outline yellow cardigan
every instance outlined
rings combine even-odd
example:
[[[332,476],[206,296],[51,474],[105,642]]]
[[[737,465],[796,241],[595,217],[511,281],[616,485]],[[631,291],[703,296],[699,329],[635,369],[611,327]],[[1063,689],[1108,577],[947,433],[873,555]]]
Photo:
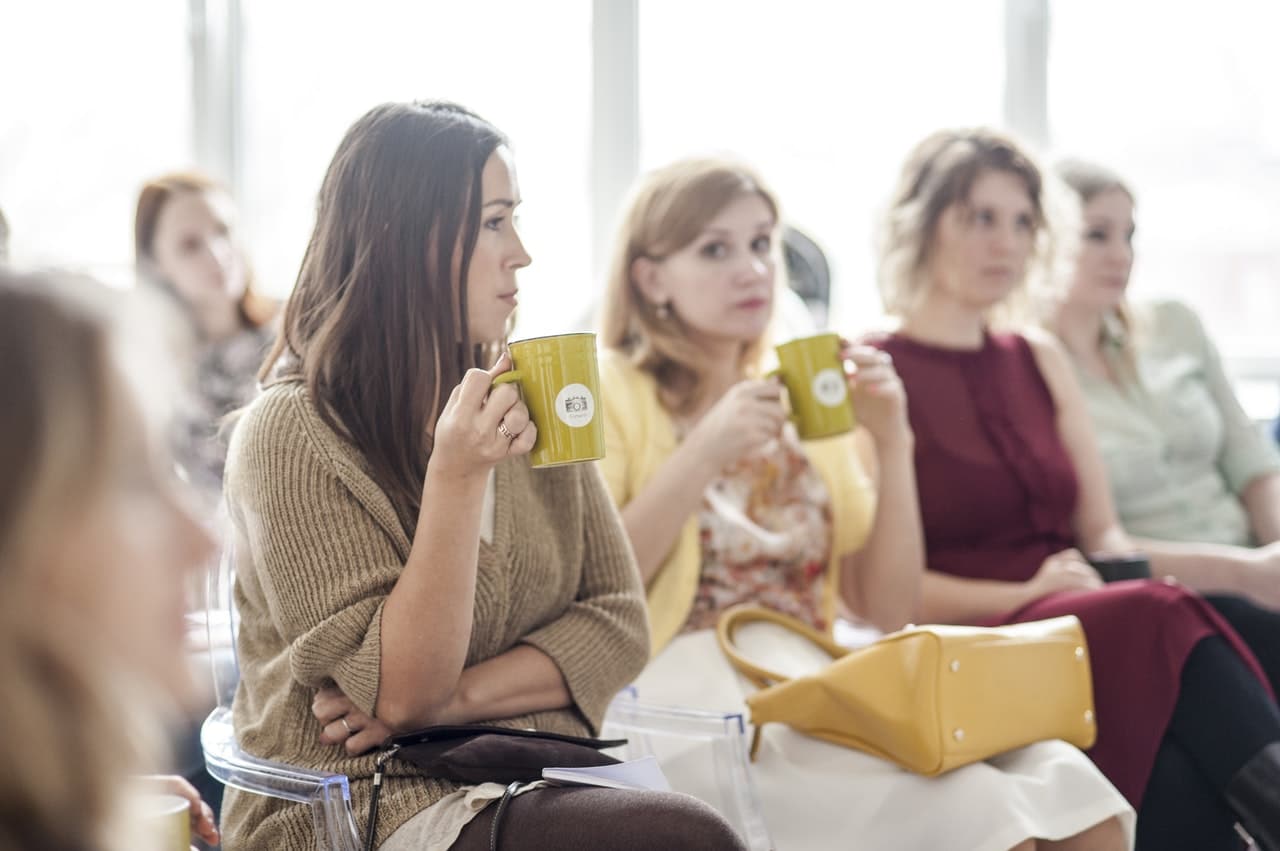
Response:
[[[627,504],[648,482],[677,446],[672,419],[660,403],[656,382],[652,375],[635,367],[622,352],[604,350],[599,361],[606,436],[606,456],[599,463],[607,485],[619,509]],[[824,596],[824,616],[828,624],[834,624],[839,590],[840,562],[843,557],[860,549],[869,534],[875,510],[875,489],[862,466],[852,434],[803,443],[807,456],[825,481],[832,503],[833,538]],[[683,628],[696,598],[701,568],[698,516],[694,514],[686,522],[664,563],[648,584],[647,597],[653,655],[657,654]]]

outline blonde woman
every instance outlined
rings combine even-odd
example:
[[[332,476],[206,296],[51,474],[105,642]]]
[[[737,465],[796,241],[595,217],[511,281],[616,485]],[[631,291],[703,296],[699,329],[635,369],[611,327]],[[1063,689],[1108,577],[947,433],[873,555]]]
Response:
[[[1277,847],[1280,807],[1275,791],[1280,772],[1280,711],[1257,660],[1231,626],[1197,594],[1178,584],[1142,580],[1105,585],[1082,553],[1129,553],[1135,545],[1116,517],[1087,410],[1069,363],[1047,333],[1002,331],[998,321],[1026,300],[1028,273],[1052,257],[1045,182],[1033,159],[1013,140],[990,130],[941,131],[921,142],[908,158],[888,212],[881,262],[881,286],[887,310],[901,318],[900,330],[875,344],[892,355],[908,391],[926,555],[922,616],[927,621],[992,624],[1075,614],[1083,623],[1091,651],[1099,739],[1089,755],[1139,810],[1138,839],[1141,847],[1235,848],[1234,822],[1241,819],[1267,849]],[[1152,551],[1158,573],[1164,573],[1160,555]]]
[[[1082,236],[1069,283],[1054,306],[1050,326],[1069,354],[1093,420],[1119,518],[1167,572],[1199,590],[1246,597],[1267,608],[1280,610],[1280,452],[1257,429],[1237,401],[1217,350],[1192,310],[1173,301],[1131,304],[1126,295],[1134,257],[1134,194],[1118,175],[1091,163],[1071,161],[1060,164],[1058,172],[1082,205]],[[1280,633],[1279,615],[1269,632]]]
[[[94,284],[0,271],[0,464],[0,716],[6,725],[0,749],[0,850],[101,851],[139,848],[119,792],[127,774],[151,766],[148,736],[154,732],[158,707],[191,697],[184,653],[184,580],[211,556],[211,542],[181,505],[163,448],[142,414],[141,400],[122,369],[123,359]],[[192,798],[195,831],[208,842],[219,841],[210,813],[190,787],[175,779],[168,788]]]
[[[854,435],[802,444],[787,423],[777,384],[759,378],[776,294],[776,249],[778,202],[751,170],[719,160],[678,161],[643,178],[633,195],[616,242],[605,301],[602,372],[608,451],[601,465],[633,545],[647,592],[655,655],[638,686],[646,701],[740,711],[747,692],[725,663],[711,632],[719,613],[737,602],[759,602],[797,617],[820,630],[832,630],[837,611],[844,606],[887,631],[916,618],[923,547],[915,492],[911,432],[900,382],[889,359],[868,348],[846,346],[843,355],[853,367],[848,383],[861,427]],[[1126,847],[1124,802],[1078,751],[1061,743],[1043,743],[929,780],[860,753],[770,727],[754,768],[767,823],[779,848],[1105,849]]]

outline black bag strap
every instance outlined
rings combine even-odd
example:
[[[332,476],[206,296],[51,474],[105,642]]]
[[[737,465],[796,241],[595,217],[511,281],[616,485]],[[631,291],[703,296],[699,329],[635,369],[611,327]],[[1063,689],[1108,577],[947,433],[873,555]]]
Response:
[[[364,851],[374,851],[374,845],[376,830],[379,801],[386,762],[397,754],[400,746],[394,744],[380,752],[376,760],[369,814],[366,830],[366,835]]]
[[[497,806],[491,826],[490,839],[490,851],[498,851],[499,831],[509,803],[521,785],[519,782],[511,782],[506,788]]]

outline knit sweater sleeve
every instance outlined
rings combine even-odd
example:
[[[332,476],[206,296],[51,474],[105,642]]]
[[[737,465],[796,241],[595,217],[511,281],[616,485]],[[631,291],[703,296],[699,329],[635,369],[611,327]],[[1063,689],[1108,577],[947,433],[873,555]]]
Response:
[[[523,641],[545,652],[559,666],[575,704],[593,731],[598,733],[610,700],[639,674],[649,657],[649,637],[644,598],[634,557],[620,519],[594,464],[580,465],[584,516],[584,559],[577,596],[563,615],[525,637]]]
[[[335,683],[361,709],[371,715],[378,695],[380,664],[380,623],[384,602],[404,565],[388,535],[341,481],[328,454],[309,431],[303,399],[295,394],[264,399],[248,412],[236,430],[228,473],[228,502],[242,551],[236,554],[238,572],[257,588],[265,612],[242,611],[242,617],[265,617],[288,646],[288,663],[293,680],[312,689]],[[254,629],[269,628],[259,622]]]

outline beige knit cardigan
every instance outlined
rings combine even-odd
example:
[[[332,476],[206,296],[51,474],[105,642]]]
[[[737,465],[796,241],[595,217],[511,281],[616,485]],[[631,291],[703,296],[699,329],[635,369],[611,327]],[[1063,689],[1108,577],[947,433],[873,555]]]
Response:
[[[241,617],[238,645],[241,679],[234,703],[234,722],[240,744],[249,754],[349,776],[357,825],[363,833],[374,764],[373,756],[348,757],[341,748],[319,744],[321,728],[309,709],[317,688],[336,683],[363,711],[372,713],[379,691],[381,610],[407,559],[411,543],[387,495],[373,482],[361,452],[323,422],[301,383],[273,385],[240,418],[231,441],[225,482],[238,572],[235,594]],[[597,733],[609,700],[641,670],[648,657],[648,637],[642,588],[624,530],[594,463],[533,471],[523,457],[498,464],[495,477],[495,525],[492,543],[480,542],[472,632],[466,665],[472,665],[524,643],[542,649],[561,668],[574,702],[572,708],[495,721],[505,726],[579,734]],[[224,848],[311,851],[316,847],[308,806],[228,790],[223,816]],[[453,783],[423,778],[393,759],[383,789],[377,834],[379,843],[404,822],[457,787]]]

